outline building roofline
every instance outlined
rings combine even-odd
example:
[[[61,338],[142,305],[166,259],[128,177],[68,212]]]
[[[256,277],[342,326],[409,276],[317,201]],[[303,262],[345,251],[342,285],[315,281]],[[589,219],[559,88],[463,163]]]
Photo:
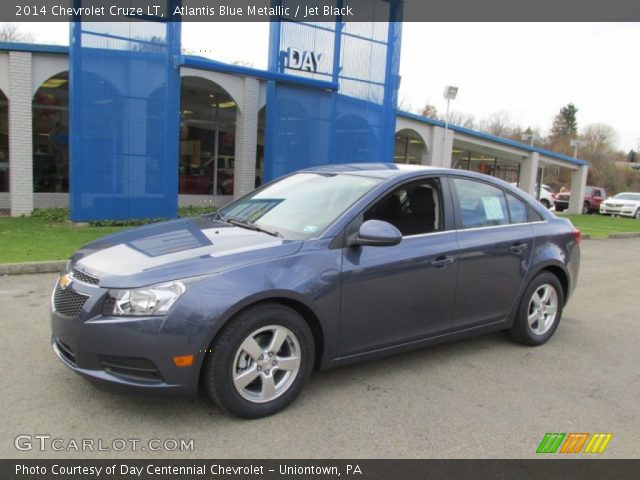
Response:
[[[529,145],[523,143],[482,132],[450,124],[446,127],[453,131],[478,138],[483,139],[532,152],[536,152],[545,156],[582,166],[589,165],[587,161],[545,149]],[[397,116],[408,118],[419,122],[444,128],[445,124],[444,122],[408,112],[397,110]]]
[[[335,90],[339,87],[335,83],[310,79],[253,68],[229,64],[196,56],[186,55],[181,55],[181,65],[196,68],[206,69],[235,74],[250,76],[266,80],[274,80],[316,88]],[[532,152],[536,152],[545,156],[582,166],[590,164],[586,161],[541,148],[467,128],[449,124],[447,128],[456,132]],[[20,51],[36,53],[69,54],[69,46],[8,42],[0,42],[0,51]],[[396,115],[430,125],[445,127],[444,122],[408,112],[397,110]]]
[[[69,47],[60,45],[34,44],[30,43],[8,42],[0,42],[0,51],[19,51],[37,53],[69,54]]]

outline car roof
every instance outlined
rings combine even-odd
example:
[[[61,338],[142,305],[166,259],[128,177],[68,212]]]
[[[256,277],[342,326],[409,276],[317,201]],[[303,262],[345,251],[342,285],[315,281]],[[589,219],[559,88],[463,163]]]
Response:
[[[487,180],[513,191],[518,191],[520,190],[499,178],[467,170],[420,165],[385,163],[354,163],[321,165],[298,171],[297,173],[305,172],[343,174],[348,175],[366,176],[381,179],[385,181],[392,179],[410,179],[414,177],[420,177],[427,173],[435,175],[453,174],[481,180]]]
[[[367,176],[383,179],[388,179],[396,177],[402,177],[409,178],[422,175],[426,173],[440,174],[456,172],[464,175],[469,174],[476,176],[475,172],[448,168],[419,165],[388,163],[348,163],[344,164],[335,164],[323,165],[311,167],[298,172],[307,172],[328,173]]]

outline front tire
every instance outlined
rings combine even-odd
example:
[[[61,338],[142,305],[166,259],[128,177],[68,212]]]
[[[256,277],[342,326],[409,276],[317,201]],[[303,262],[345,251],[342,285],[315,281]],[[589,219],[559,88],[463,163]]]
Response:
[[[551,204],[547,199],[543,199],[539,202],[547,209],[549,209],[551,208]]]
[[[210,398],[225,411],[244,418],[258,418],[274,414],[286,407],[299,395],[311,374],[315,356],[315,347],[312,333],[302,316],[284,305],[273,303],[266,303],[251,308],[240,313],[228,323],[212,345],[204,361],[202,379],[203,385]]]
[[[635,217],[636,220],[640,220],[640,208],[638,208],[636,212],[634,217]]]
[[[591,212],[591,206],[589,202],[585,202],[583,203],[582,214],[590,214]]]
[[[557,277],[549,272],[543,272],[536,276],[530,283],[526,289],[521,300],[513,326],[509,331],[510,338],[516,342],[526,345],[535,346],[540,345],[549,340],[557,328],[562,315],[562,311],[564,303],[564,296],[562,287]]]

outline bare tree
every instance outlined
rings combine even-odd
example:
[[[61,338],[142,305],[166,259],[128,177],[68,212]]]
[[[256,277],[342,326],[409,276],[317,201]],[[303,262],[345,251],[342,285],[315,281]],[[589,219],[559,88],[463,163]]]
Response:
[[[499,111],[480,121],[478,125],[479,129],[485,132],[496,136],[503,137],[508,136],[508,135],[512,129],[508,113],[504,111]]]
[[[450,112],[448,122],[449,124],[456,125],[462,127],[471,129],[475,128],[475,118],[473,115],[464,113],[462,112],[454,111]]]
[[[248,61],[244,60],[236,60],[231,63],[234,65],[251,68],[255,67],[254,66],[253,62]]]
[[[433,105],[429,103],[428,103],[421,109],[420,113],[422,116],[434,119],[436,120],[439,119],[437,108]]]
[[[1,27],[0,28],[0,41],[5,42],[35,43],[35,36],[30,32],[25,32],[21,31],[19,26],[15,24],[8,23]]]
[[[583,130],[581,137],[586,142],[586,146],[582,150],[589,160],[598,161],[607,157],[613,152],[618,136],[614,128],[609,125],[601,123],[588,124]]]

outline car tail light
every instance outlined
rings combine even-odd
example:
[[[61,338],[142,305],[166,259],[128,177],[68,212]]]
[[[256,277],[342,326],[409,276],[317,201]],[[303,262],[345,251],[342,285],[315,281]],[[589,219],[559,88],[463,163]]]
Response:
[[[572,236],[575,240],[577,245],[580,245],[581,243],[581,233],[578,229],[574,229],[572,232]]]
[[[556,197],[556,193],[551,192],[550,194],[552,199],[554,199],[555,201]]]

